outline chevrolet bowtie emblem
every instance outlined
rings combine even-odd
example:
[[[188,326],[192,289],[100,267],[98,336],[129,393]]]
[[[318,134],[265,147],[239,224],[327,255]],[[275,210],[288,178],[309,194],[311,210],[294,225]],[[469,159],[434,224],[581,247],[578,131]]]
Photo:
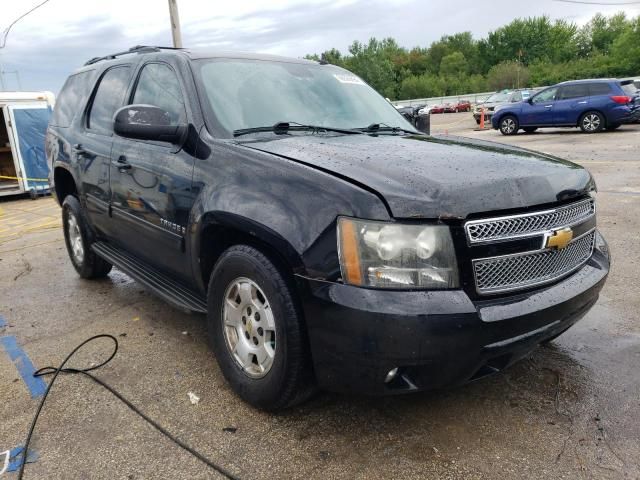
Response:
[[[567,227],[562,229],[558,230],[552,232],[546,236],[545,247],[548,248],[552,248],[563,249],[570,243],[573,238],[573,233],[572,229]]]

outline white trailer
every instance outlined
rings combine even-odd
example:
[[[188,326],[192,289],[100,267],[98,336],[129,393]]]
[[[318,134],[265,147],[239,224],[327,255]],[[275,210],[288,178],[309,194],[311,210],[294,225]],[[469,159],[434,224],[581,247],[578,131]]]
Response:
[[[21,194],[27,192],[34,196],[41,192],[49,191],[48,176],[48,169],[44,147],[44,139],[49,118],[54,105],[54,95],[50,92],[0,92],[0,196]]]

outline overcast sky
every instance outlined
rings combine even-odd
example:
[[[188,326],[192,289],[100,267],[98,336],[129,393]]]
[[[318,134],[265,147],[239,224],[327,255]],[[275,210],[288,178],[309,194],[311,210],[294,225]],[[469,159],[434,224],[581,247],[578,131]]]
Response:
[[[545,0],[525,2],[509,0],[453,0],[449,1],[411,0],[278,0],[263,1],[251,0],[223,1],[207,0],[178,0],[184,41],[186,47],[210,46],[223,49],[273,53],[297,57],[336,47],[344,52],[353,40],[367,41],[371,37],[395,37],[403,47],[426,46],[443,35],[469,30],[477,39],[516,18],[544,14],[582,24],[598,11],[607,14],[624,11],[630,16],[640,15],[640,6],[593,6]],[[50,90],[57,93],[68,74],[90,58],[124,50],[136,44],[171,45],[167,0],[52,0],[16,24],[11,31],[5,48],[0,51],[0,67],[6,72],[18,70],[23,90]],[[8,23],[42,0],[0,0],[0,30],[4,30]],[[6,89],[17,89],[16,75],[4,73]]]

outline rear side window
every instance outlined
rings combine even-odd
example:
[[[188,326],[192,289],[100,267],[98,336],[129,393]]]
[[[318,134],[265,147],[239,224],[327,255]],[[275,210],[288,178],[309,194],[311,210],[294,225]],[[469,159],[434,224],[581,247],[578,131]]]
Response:
[[[589,96],[590,93],[588,84],[580,83],[581,84],[566,85],[562,87],[559,96],[559,100],[565,100]]]
[[[169,113],[173,125],[184,123],[186,119],[186,112],[184,99],[178,78],[172,68],[165,64],[159,63],[151,63],[144,66],[140,74],[132,104],[143,104],[152,105],[161,108]]]
[[[589,91],[591,96],[602,95],[607,95],[611,93],[611,88],[609,84],[607,83],[591,83],[593,84],[589,84]]]
[[[65,83],[57,99],[51,119],[51,125],[65,128],[70,126],[77,112],[82,109],[85,100],[89,92],[94,71],[92,70],[83,72],[70,76]]]
[[[117,109],[123,105],[127,87],[129,83],[131,72],[129,66],[113,67],[105,73],[101,79],[88,114],[87,121],[87,128],[97,133],[108,134],[112,133],[113,123],[113,117]]]

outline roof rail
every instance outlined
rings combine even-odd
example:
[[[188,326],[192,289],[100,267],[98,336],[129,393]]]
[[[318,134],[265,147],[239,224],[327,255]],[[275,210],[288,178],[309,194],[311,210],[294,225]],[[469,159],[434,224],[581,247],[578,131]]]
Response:
[[[158,52],[162,50],[181,50],[180,48],[168,47],[152,46],[139,45],[132,47],[128,50],[100,57],[96,57],[92,58],[85,63],[85,66],[94,64],[104,60],[111,60],[123,55],[132,54],[137,53],[137,54]]]

